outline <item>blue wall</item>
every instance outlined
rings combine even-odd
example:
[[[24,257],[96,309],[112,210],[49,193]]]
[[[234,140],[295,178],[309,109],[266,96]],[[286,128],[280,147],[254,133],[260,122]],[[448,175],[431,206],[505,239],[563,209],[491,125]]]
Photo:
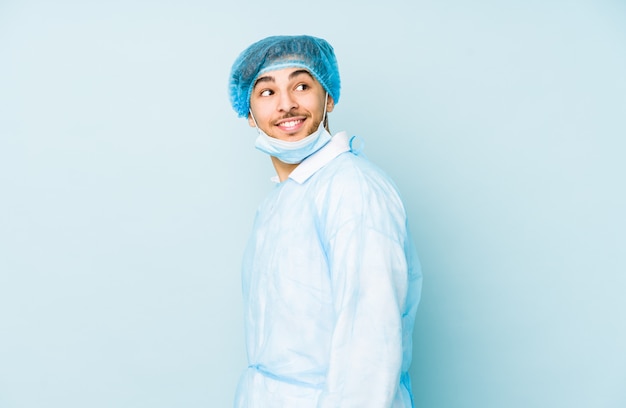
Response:
[[[626,405],[625,237],[626,65],[626,4],[622,1],[406,1],[293,3],[247,1],[216,6],[200,1],[1,1],[0,6],[0,408],[229,407],[238,375],[245,365],[240,297],[239,260],[258,200],[271,188],[269,159],[253,149],[254,132],[229,107],[225,84],[232,61],[245,46],[266,35],[308,33],[326,38],[335,46],[343,81],[342,99],[330,117],[332,130],[362,135],[367,155],[395,178],[404,195],[424,269],[424,297],[417,318],[412,376],[417,405],[424,408],[621,407]]]

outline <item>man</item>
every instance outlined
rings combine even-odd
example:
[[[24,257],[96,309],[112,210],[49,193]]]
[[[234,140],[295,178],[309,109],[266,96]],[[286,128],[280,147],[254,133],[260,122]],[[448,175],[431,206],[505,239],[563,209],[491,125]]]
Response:
[[[247,346],[249,366],[242,375],[235,400],[235,407],[291,408],[324,407],[413,407],[409,370],[411,359],[413,325],[421,288],[421,271],[408,231],[405,210],[393,182],[352,147],[353,141],[345,132],[330,136],[326,114],[332,112],[340,97],[340,78],[333,48],[324,39],[308,36],[272,36],[254,43],[241,53],[233,65],[230,78],[230,99],[235,111],[257,129],[256,147],[270,156],[277,175],[277,185],[259,207],[244,257],[242,275]]]

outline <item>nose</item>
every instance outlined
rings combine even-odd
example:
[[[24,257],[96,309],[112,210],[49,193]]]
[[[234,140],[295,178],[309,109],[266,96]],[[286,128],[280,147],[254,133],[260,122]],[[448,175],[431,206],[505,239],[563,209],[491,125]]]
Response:
[[[278,110],[282,112],[288,112],[295,108],[298,106],[296,101],[294,97],[288,92],[282,92],[279,99]]]

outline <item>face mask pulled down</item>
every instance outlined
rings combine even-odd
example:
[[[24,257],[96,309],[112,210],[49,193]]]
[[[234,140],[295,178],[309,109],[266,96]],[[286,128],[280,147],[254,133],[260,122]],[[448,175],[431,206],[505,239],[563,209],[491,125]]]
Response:
[[[260,129],[251,112],[251,114],[259,134],[255,142],[255,146],[258,150],[275,157],[284,163],[293,164],[297,164],[303,161],[307,157],[314,153],[325,145],[332,138],[328,131],[323,126],[326,110],[324,107],[324,113],[321,121],[316,131],[302,139],[294,142],[283,141],[270,136]]]

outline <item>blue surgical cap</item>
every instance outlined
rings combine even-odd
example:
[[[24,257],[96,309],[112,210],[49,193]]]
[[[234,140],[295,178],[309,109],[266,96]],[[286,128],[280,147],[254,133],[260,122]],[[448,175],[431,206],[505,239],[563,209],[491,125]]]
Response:
[[[269,71],[292,67],[298,67],[306,69],[323,87],[337,104],[340,94],[340,80],[337,62],[332,46],[323,39],[304,35],[300,36],[270,36],[251,45],[240,54],[233,64],[230,77],[229,86],[231,104],[239,117],[247,117],[250,107],[250,96],[256,80],[261,75]]]

